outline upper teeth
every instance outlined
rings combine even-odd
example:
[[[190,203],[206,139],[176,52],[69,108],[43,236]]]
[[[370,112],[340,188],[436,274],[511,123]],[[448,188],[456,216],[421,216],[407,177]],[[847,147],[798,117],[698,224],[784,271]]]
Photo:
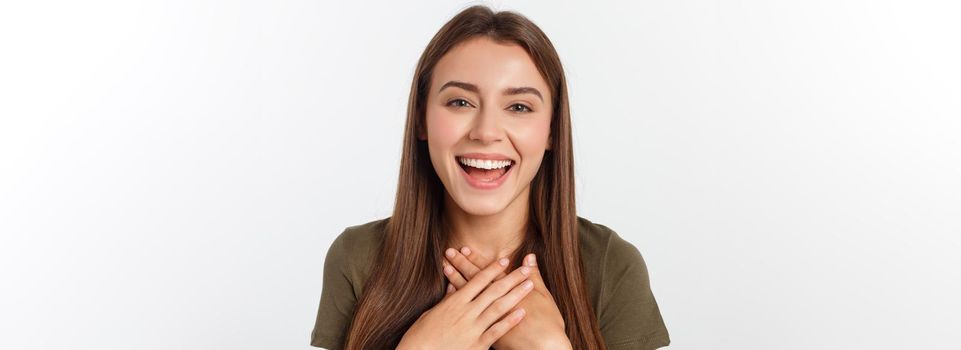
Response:
[[[513,162],[510,160],[485,160],[464,158],[460,158],[459,161],[462,164],[473,167],[477,168],[486,169],[498,169],[508,166]]]

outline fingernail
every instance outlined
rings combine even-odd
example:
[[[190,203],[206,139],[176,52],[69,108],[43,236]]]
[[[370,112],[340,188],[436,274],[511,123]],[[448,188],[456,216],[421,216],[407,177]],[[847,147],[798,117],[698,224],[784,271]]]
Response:
[[[445,253],[447,257],[453,257],[455,255],[456,251],[452,248],[448,248]]]
[[[452,274],[453,272],[453,268],[450,266],[445,266],[444,269],[445,274]]]
[[[524,316],[526,313],[527,312],[523,309],[518,309],[515,313],[516,317],[519,317],[517,318]]]
[[[499,261],[500,265],[505,266],[507,266],[509,262],[510,261],[506,258],[501,258]]]
[[[530,269],[529,267],[524,266],[523,268],[522,266],[520,270],[523,275],[529,275]]]
[[[454,288],[452,284],[448,284],[447,291],[449,292],[453,291]]]
[[[533,282],[531,280],[527,280],[522,284],[522,288],[526,289],[525,290],[529,289],[533,286]]]
[[[460,251],[461,251],[462,254],[466,256],[469,255],[470,255],[471,251],[468,247],[464,246],[466,247],[462,247]]]
[[[527,265],[530,266],[535,266],[536,264],[536,258],[534,254],[529,254],[527,257]]]

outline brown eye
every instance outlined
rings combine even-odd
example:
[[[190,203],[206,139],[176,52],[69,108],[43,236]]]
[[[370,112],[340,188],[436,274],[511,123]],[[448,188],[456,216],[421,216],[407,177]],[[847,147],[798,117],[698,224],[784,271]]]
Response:
[[[511,112],[512,111],[526,113],[533,112],[530,108],[525,105],[521,104],[515,104],[510,107]]]
[[[462,107],[466,107],[471,105],[465,100],[461,99],[455,99],[450,101],[445,105],[449,106],[453,106],[452,105],[459,108]]]

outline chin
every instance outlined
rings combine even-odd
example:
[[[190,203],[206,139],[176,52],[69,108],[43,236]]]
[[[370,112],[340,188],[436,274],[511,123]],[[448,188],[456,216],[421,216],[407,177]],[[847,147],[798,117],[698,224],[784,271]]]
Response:
[[[461,208],[461,210],[470,215],[479,216],[486,216],[496,214],[501,212],[510,204],[509,202],[499,198],[479,198],[472,196],[460,196],[453,198],[453,202]]]

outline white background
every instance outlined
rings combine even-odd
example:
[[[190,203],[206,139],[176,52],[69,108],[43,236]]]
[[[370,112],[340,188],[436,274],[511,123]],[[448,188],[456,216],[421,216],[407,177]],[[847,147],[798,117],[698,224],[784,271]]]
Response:
[[[318,305],[325,249],[345,227],[389,216],[393,202],[405,111],[414,65],[424,46],[445,21],[471,3],[442,2],[190,1],[4,1],[0,7],[0,337],[2,349],[306,349]],[[538,23],[556,45],[568,75],[573,117],[579,214],[614,229],[642,251],[674,349],[956,349],[961,347],[961,109],[961,8],[956,1],[901,0],[783,1],[682,1],[616,3],[494,2],[495,9],[515,9]]]

